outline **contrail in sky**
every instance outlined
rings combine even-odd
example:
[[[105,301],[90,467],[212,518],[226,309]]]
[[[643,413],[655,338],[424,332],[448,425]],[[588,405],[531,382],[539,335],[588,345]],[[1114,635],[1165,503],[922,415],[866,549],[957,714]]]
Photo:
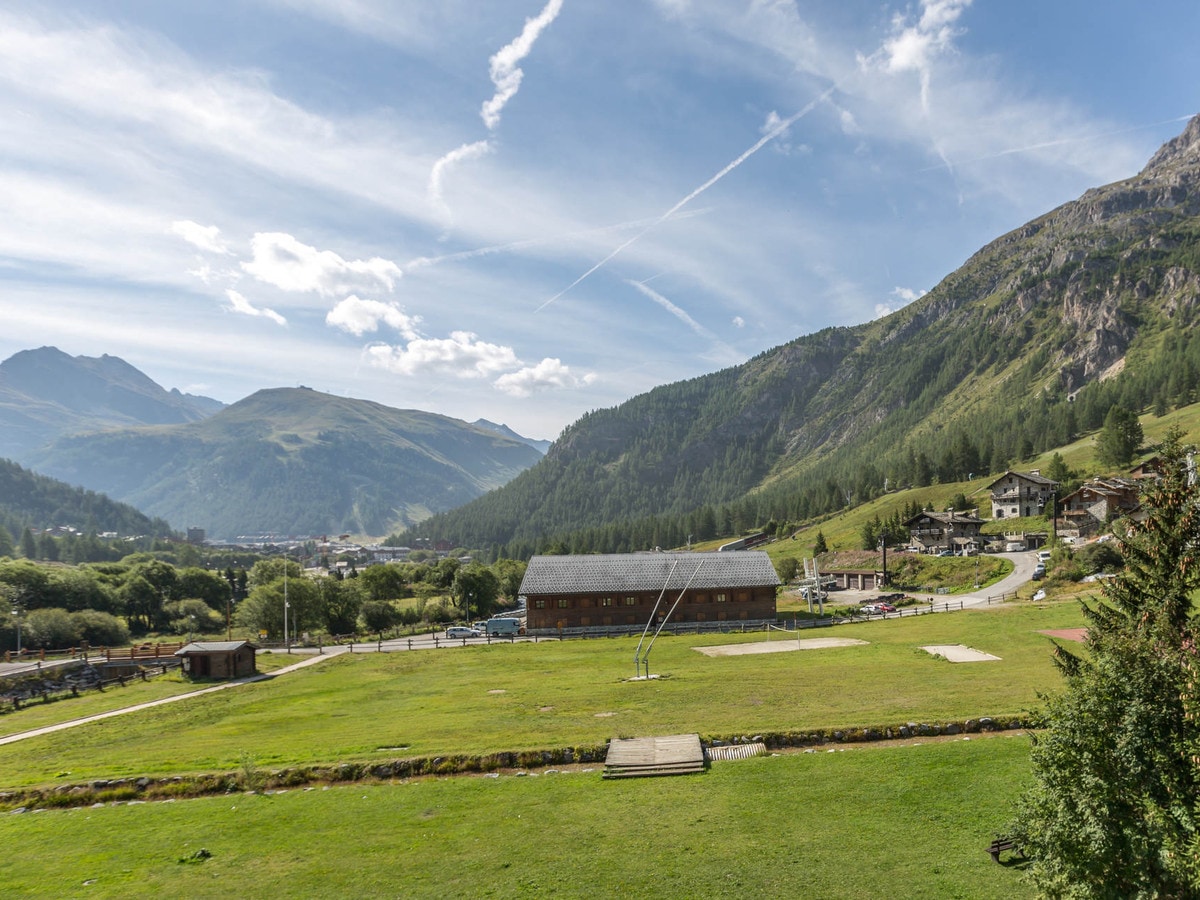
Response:
[[[1193,119],[1194,113],[1157,122],[1144,124],[1092,135],[1057,139],[1021,147],[1011,148],[966,160],[960,160],[959,165],[967,164],[1044,149],[1076,143],[1084,143],[1104,138]],[[943,154],[944,165],[929,166],[916,171],[920,172],[928,172],[950,167]]]
[[[534,312],[539,312],[563,296],[650,231],[670,218],[683,207],[739,166],[769,142],[830,96],[836,88],[835,84],[803,108],[786,119],[781,120],[774,128],[766,133],[748,149],[721,170],[628,240],[619,246],[561,291],[541,304]]]
[[[416,257],[403,266],[406,271],[448,262],[455,262],[490,255],[555,243],[560,243],[566,240],[647,226],[657,221],[656,219],[641,219],[566,233],[544,238],[532,238],[497,245],[493,245],[431,257]],[[711,207],[702,208],[681,213],[677,218],[688,218],[707,214]]]

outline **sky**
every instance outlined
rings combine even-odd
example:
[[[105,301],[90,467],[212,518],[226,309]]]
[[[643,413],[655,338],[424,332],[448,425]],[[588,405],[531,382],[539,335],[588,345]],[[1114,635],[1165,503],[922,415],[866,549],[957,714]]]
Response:
[[[906,4],[844,0],[212,0],[7,0],[0,14],[0,356],[49,345],[76,356],[118,355],[164,386],[233,403],[262,388],[301,386],[399,407],[504,423],[530,438],[553,438],[578,417],[665,384],[715,372],[815,330],[866,323],[915,301],[987,242],[1093,187],[1131,176],[1200,109],[1196,1],[928,0]]]

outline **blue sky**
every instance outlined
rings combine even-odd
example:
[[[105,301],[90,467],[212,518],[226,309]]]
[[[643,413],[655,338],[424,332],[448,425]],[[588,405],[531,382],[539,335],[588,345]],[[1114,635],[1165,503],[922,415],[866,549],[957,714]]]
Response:
[[[9,2],[0,12],[0,356],[49,344],[75,355],[119,355],[164,385],[233,402],[260,388],[296,385],[474,420],[488,417],[533,437],[552,437],[586,411],[614,405],[658,385],[715,371],[824,326],[860,324],[911,303],[988,241],[1095,186],[1130,176],[1198,110],[1200,5],[1188,2],[933,0],[905,5],[853,0],[294,0]]]

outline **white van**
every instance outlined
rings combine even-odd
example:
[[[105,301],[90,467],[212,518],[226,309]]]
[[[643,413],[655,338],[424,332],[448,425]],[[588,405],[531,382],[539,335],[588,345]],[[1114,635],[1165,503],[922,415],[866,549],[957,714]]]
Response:
[[[1038,560],[1042,563],[1046,563],[1050,561],[1051,557],[1051,551],[1047,550],[1039,550],[1038,553]]]
[[[487,620],[486,627],[486,633],[489,635],[504,636],[512,636],[522,634],[524,630],[521,624],[521,620],[514,617],[498,617]]]

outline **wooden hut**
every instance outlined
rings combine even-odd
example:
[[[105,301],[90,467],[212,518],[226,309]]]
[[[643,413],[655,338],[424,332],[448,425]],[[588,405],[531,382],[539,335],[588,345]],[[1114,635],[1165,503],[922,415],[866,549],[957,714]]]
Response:
[[[195,678],[235,679],[256,674],[256,645],[243,641],[192,642],[177,650],[174,655],[181,658],[184,672]]]

